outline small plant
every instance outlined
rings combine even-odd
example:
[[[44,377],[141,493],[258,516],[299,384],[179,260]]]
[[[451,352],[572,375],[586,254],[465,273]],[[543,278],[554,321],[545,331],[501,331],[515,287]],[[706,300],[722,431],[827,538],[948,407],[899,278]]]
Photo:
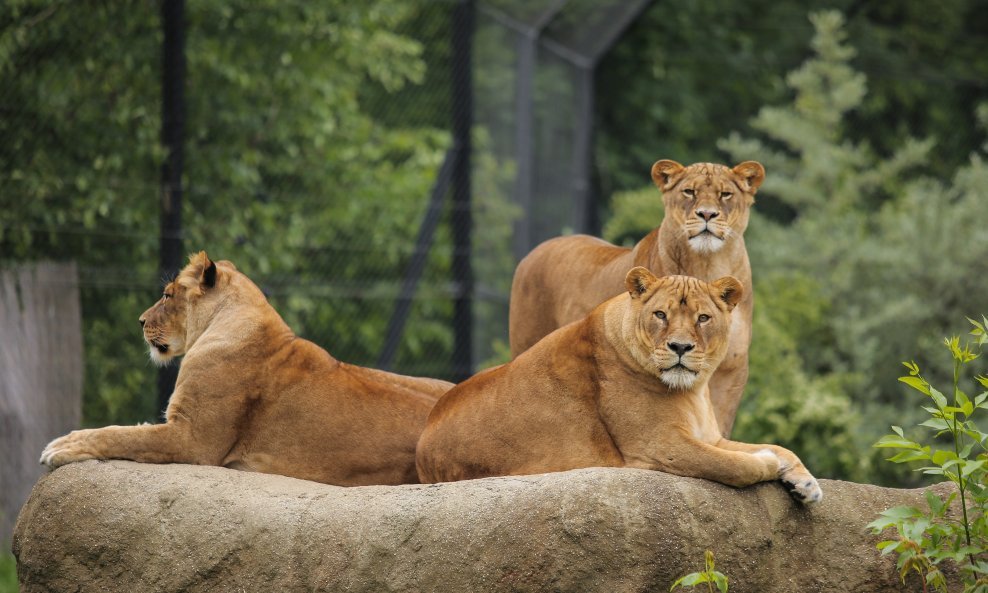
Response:
[[[708,550],[705,553],[705,570],[701,572],[696,572],[688,574],[680,578],[672,584],[670,591],[674,590],[678,587],[695,587],[706,582],[709,593],[713,593],[715,584],[720,593],[727,593],[728,589],[728,578],[722,573],[715,570],[714,556],[712,552]]]
[[[945,443],[947,448],[936,448],[934,444],[924,444],[906,437],[901,427],[892,426],[893,434],[884,436],[875,446],[900,450],[888,460],[896,463],[927,462],[916,471],[945,478],[957,486],[957,491],[944,499],[932,492],[926,492],[927,510],[904,506],[888,509],[867,526],[876,534],[893,527],[899,538],[880,541],[878,546],[882,554],[898,553],[897,564],[902,582],[914,571],[922,580],[923,590],[947,591],[947,580],[940,567],[945,560],[956,564],[964,593],[988,593],[988,518],[985,513],[988,508],[988,448],[988,436],[977,425],[988,406],[988,377],[978,375],[973,378],[986,390],[972,399],[960,388],[961,370],[980,355],[971,351],[971,343],[961,344],[957,336],[943,340],[953,359],[953,392],[951,400],[925,380],[914,362],[904,363],[910,373],[898,380],[929,398],[933,405],[922,406],[930,417],[919,425],[934,432],[930,442]],[[983,317],[980,323],[972,320],[974,341],[979,350],[988,340],[988,319]],[[954,505],[960,514],[948,512]]]

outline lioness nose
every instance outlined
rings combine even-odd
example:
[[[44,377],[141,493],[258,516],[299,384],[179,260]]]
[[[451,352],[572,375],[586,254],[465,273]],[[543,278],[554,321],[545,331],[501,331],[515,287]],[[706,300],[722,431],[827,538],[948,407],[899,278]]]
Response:
[[[680,343],[674,342],[668,342],[667,344],[668,348],[677,354],[677,355],[681,356],[695,348],[693,344]]]
[[[719,212],[715,210],[707,209],[700,209],[696,210],[695,214],[704,220],[708,222],[718,216]]]
[[[139,320],[141,327],[143,328],[145,324],[145,320],[142,316]]]

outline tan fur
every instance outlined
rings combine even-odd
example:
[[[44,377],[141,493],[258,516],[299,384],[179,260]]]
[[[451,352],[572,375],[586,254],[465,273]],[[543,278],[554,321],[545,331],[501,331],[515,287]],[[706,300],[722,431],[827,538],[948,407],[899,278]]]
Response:
[[[256,286],[229,262],[211,262],[204,251],[191,257],[188,266],[165,289],[163,297],[140,317],[153,360],[163,364],[184,354],[164,424],[110,427],[75,431],[48,444],[41,461],[52,467],[87,459],[124,459],[152,463],[185,463],[220,466],[284,475],[338,485],[399,484],[417,481],[414,460],[416,442],[434,402],[453,384],[438,380],[409,377],[340,363],[316,344],[295,336]]]
[[[421,482],[451,481],[489,476],[529,474],[597,466],[645,468],[713,480],[738,487],[780,478],[799,501],[818,502],[822,495],[816,482],[794,453],[778,446],[743,444],[722,438],[709,397],[708,380],[727,352],[732,310],[745,296],[740,281],[726,276],[709,284],[691,277],[670,276],[659,279],[639,266],[626,275],[626,292],[601,304],[585,318],[557,330],[507,364],[487,370],[451,389],[434,407],[418,445],[417,462]]]
[[[709,281],[730,275],[741,281],[747,295],[734,312],[729,349],[721,366],[711,379],[712,400],[722,435],[729,437],[748,373],[748,352],[751,336],[753,297],[750,266],[743,236],[757,189],[764,179],[764,169],[758,162],[748,161],[731,168],[719,164],[699,163],[685,167],[673,161],[661,160],[652,166],[653,181],[663,193],[665,215],[661,225],[646,236],[632,249],[618,247],[600,239],[585,235],[560,237],[542,243],[518,264],[512,284],[509,313],[509,336],[512,356],[517,356],[555,329],[582,318],[601,302],[622,292],[625,273],[633,266],[644,266],[659,276],[686,275]],[[711,216],[710,229],[714,236],[697,236],[706,224],[700,213]]]

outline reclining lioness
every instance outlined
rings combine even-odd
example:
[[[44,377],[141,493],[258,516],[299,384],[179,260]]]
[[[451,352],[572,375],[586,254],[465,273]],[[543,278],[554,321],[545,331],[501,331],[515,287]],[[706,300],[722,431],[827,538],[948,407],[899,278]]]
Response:
[[[658,279],[643,267],[636,267],[626,275],[626,292],[603,303],[583,319],[555,331],[509,363],[481,373],[449,390],[435,406],[417,447],[417,463],[420,480],[425,483],[504,475],[531,474],[597,466],[642,468],[713,480],[737,487],[779,479],[796,499],[808,504],[820,501],[823,495],[816,481],[793,452],[777,446],[739,443],[722,438],[709,398],[708,381],[727,350],[732,310],[743,297],[743,288],[735,278],[725,277],[708,284],[693,277],[671,276]]]
[[[699,163],[685,166],[670,160],[660,160],[653,165],[651,175],[654,183],[662,191],[665,213],[661,225],[648,234],[632,249],[616,246],[586,234],[560,237],[541,243],[518,264],[511,288],[509,315],[509,338],[512,356],[517,356],[555,329],[582,318],[603,301],[621,293],[627,271],[635,266],[644,266],[659,276],[676,275],[692,276],[708,282],[726,276],[737,278],[745,288],[745,294],[735,310],[727,354],[710,380],[711,399],[723,436],[729,438],[748,374],[748,352],[751,336],[753,297],[750,266],[743,235],[748,225],[750,208],[765,175],[763,165],[749,160],[730,168],[721,164]]]
[[[398,484],[416,482],[415,446],[433,403],[453,385],[444,381],[409,377],[340,363],[318,345],[295,336],[254,283],[227,261],[213,262],[202,252],[194,255],[175,280],[167,285],[160,300],[139,317],[152,360],[162,365],[184,354],[164,424],[110,427],[75,431],[51,442],[42,453],[41,462],[53,468],[84,459],[124,459],[152,463],[184,463],[221,466],[284,475],[338,485]]]

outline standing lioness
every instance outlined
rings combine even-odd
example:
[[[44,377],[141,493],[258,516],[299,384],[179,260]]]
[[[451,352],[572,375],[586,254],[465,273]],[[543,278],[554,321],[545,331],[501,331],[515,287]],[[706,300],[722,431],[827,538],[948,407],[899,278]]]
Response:
[[[748,374],[748,352],[751,336],[753,297],[750,265],[743,236],[749,222],[749,211],[766,172],[760,163],[747,161],[730,168],[720,164],[698,163],[685,167],[671,160],[660,160],[652,166],[651,177],[663,195],[665,214],[660,226],[648,234],[632,249],[615,246],[600,239],[585,235],[559,237],[542,243],[520,262],[515,272],[511,290],[509,314],[509,337],[512,356],[517,356],[555,329],[582,318],[601,302],[622,292],[625,274],[632,266],[644,266],[659,276],[674,275],[692,276],[708,282],[726,276],[737,278],[745,288],[745,295],[734,312],[728,352],[710,382],[712,401],[722,435],[729,437]]]
[[[40,461],[52,467],[87,459],[124,459],[153,463],[185,463],[220,466],[284,475],[338,485],[398,484],[416,482],[415,446],[433,403],[453,385],[444,381],[408,377],[340,363],[319,346],[294,335],[254,283],[227,261],[213,262],[201,251],[164,290],[162,298],[139,318],[152,359],[161,365],[184,355],[164,424],[110,427],[75,431],[48,444]]]
[[[509,363],[481,373],[451,389],[434,407],[418,445],[417,462],[421,482],[440,482],[501,475],[530,474],[597,466],[644,468],[712,480],[739,487],[763,481],[780,479],[796,499],[809,504],[823,499],[819,486],[794,453],[778,446],[737,443],[722,437],[709,399],[708,382],[727,350],[732,311],[745,292],[738,280],[727,276],[709,284],[691,277],[673,276],[658,279],[644,268],[636,267],[626,275],[627,293],[604,302],[583,319],[555,331]]]

